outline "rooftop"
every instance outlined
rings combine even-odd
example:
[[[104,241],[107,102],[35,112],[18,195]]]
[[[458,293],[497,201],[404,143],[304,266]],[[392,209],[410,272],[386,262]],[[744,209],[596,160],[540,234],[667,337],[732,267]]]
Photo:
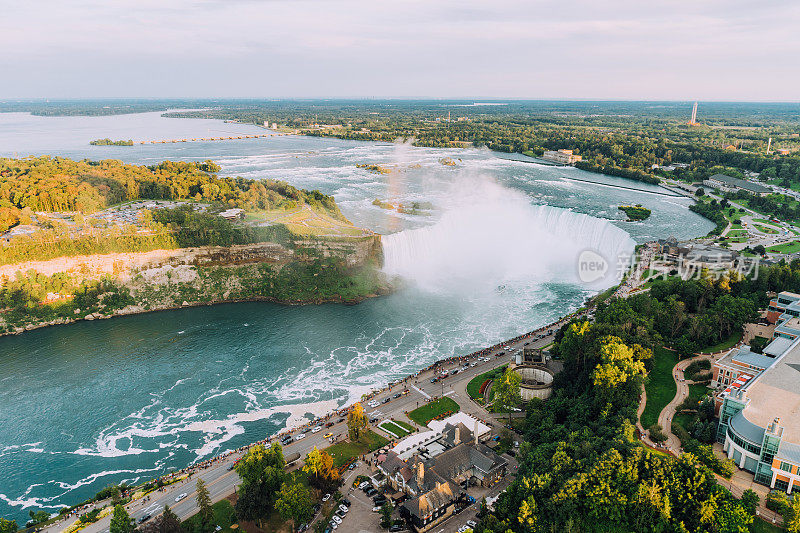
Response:
[[[776,360],[774,364],[754,379],[746,388],[746,395],[750,402],[743,412],[748,421],[765,428],[778,416],[781,420],[780,425],[784,427],[783,438],[789,441],[800,444],[800,389],[800,341],[792,342],[792,347]]]
[[[733,177],[722,174],[716,174],[708,178],[710,180],[714,180],[719,181],[727,185],[748,190],[755,193],[771,193],[770,189],[762,185],[738,178]]]

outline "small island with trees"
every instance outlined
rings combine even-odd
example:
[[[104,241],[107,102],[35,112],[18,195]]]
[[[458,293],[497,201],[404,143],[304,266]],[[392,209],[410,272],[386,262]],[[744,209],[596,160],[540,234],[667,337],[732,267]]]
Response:
[[[108,138],[98,139],[92,141],[88,144],[95,146],[133,146],[134,143],[133,140],[112,140]]]
[[[652,211],[648,209],[641,206],[641,204],[638,204],[634,206],[626,205],[621,205],[618,209],[624,212],[627,216],[629,221],[641,221],[645,220],[650,217]]]
[[[362,168],[374,173],[387,174],[391,172],[391,169],[386,168],[376,164],[356,164],[356,168]]]
[[[383,209],[397,211],[398,213],[414,215],[429,215],[429,211],[433,209],[433,205],[429,202],[413,202],[410,204],[394,203],[381,201],[380,199],[375,199],[371,204]]]

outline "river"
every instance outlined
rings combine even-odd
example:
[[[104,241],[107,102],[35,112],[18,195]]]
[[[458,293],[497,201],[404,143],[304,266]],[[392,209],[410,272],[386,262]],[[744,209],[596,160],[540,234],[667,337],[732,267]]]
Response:
[[[278,179],[333,195],[348,219],[385,235],[386,271],[405,280],[402,291],[353,306],[335,305],[292,307],[263,303],[243,303],[177,310],[48,328],[0,340],[0,515],[24,522],[29,508],[51,509],[85,499],[110,483],[141,481],[259,439],[308,417],[359,398],[362,393],[449,355],[465,353],[545,324],[579,307],[587,297],[613,282],[613,274],[589,286],[578,282],[576,262],[580,250],[599,250],[612,263],[636,243],[672,235],[683,239],[707,233],[714,225],[688,210],[690,199],[659,196],[657,187],[581,171],[513,161],[486,150],[438,150],[391,144],[289,136],[234,141],[104,147],[87,145],[94,138],[148,140],[265,132],[259,127],[205,120],[167,119],[156,113],[103,117],[36,117],[19,113],[0,114],[0,157],[46,154],[151,164],[166,159],[214,159],[225,175]],[[434,207],[426,214],[405,215],[372,205],[374,199],[430,203]],[[639,203],[653,211],[645,222],[627,223],[617,205]],[[355,165],[375,162],[393,171],[378,175]],[[453,158],[455,167],[439,163],[442,157]]]

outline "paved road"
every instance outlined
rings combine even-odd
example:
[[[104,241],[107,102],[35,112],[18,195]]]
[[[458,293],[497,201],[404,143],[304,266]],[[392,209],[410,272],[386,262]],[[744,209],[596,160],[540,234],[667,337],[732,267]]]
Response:
[[[486,354],[489,360],[463,370],[436,383],[429,382],[436,373],[461,368],[462,362],[444,364],[401,382],[375,396],[380,403],[387,397],[391,400],[373,409],[365,406],[366,412],[381,419],[375,424],[370,424],[373,428],[385,419],[392,418],[407,420],[404,413],[426,403],[429,398],[445,395],[453,398],[465,412],[486,420],[492,415],[470,400],[466,392],[467,383],[475,376],[507,363],[511,360],[513,350],[521,349],[527,343],[532,347],[543,347],[554,341],[551,335],[536,341],[522,340],[504,345],[510,349],[501,348]],[[147,501],[138,500],[127,505],[128,511],[135,520],[147,514],[157,516],[166,504],[183,520],[197,512],[195,486],[198,477],[204,480],[214,503],[233,493],[240,480],[236,472],[229,469],[242,454],[236,453],[228,456],[209,467],[192,475],[189,479],[150,494]],[[316,433],[307,433],[305,437],[284,446],[285,454],[298,453],[303,457],[314,447],[323,448],[331,445],[323,435],[330,431],[336,437],[345,438],[347,431],[346,424],[333,416],[334,427],[324,428]],[[110,515],[82,529],[86,533],[108,533],[110,521]],[[49,533],[59,533],[73,521],[64,521],[49,526],[42,531]],[[407,385],[410,393],[393,400],[395,394],[402,391]],[[499,427],[500,423],[489,421],[492,426]],[[179,501],[175,501],[181,494],[187,495]],[[296,437],[301,431],[293,431],[292,435]],[[506,353],[501,356],[495,355],[502,351]],[[474,362],[476,358],[470,358],[468,362]]]

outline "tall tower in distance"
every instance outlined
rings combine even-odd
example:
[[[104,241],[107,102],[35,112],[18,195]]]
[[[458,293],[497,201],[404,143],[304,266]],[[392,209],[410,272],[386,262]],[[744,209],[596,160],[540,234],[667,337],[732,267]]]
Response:
[[[688,125],[693,126],[699,125],[696,120],[698,103],[694,101],[690,122],[689,120]]]

